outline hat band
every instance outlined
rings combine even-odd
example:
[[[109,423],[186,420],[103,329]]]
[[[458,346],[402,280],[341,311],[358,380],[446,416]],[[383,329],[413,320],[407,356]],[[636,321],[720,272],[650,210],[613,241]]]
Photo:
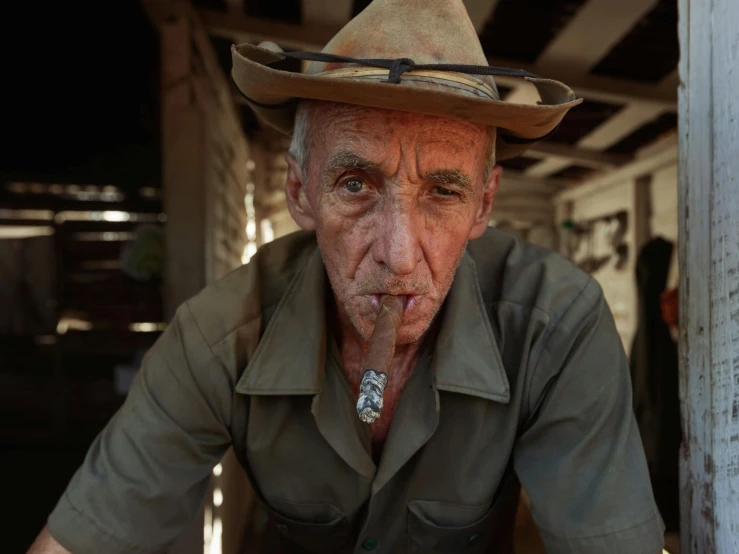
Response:
[[[413,69],[404,73],[405,77],[424,77],[446,81],[472,88],[482,93],[491,99],[499,101],[500,97],[488,84],[482,81],[460,73],[436,70]],[[335,78],[387,77],[390,73],[389,69],[366,67],[348,67],[317,73],[314,75]]]

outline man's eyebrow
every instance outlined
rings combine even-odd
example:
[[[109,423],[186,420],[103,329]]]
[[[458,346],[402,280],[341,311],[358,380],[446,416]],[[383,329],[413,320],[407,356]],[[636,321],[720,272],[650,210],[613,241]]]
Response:
[[[341,150],[334,154],[329,160],[326,165],[325,174],[329,175],[342,170],[354,169],[369,172],[378,172],[380,168],[379,164],[370,161],[349,150]]]
[[[426,180],[440,184],[449,185],[455,185],[463,189],[472,190],[472,179],[465,173],[458,169],[439,169],[426,174],[425,177]]]

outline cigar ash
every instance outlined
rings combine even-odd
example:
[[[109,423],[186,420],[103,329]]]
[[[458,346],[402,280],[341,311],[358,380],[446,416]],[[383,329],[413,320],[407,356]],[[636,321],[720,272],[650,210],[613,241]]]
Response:
[[[381,417],[383,409],[383,396],[384,390],[391,376],[391,366],[396,343],[397,333],[399,329],[406,300],[405,296],[398,296],[384,295],[381,301],[372,335],[369,341],[364,364],[364,371],[361,378],[357,410],[360,420],[369,424],[373,423]]]

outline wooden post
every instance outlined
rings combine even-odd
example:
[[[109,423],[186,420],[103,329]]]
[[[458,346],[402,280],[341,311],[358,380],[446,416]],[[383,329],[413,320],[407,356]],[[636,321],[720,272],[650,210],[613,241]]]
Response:
[[[160,21],[161,59],[162,157],[163,205],[168,218],[166,226],[167,242],[164,299],[165,317],[170,318],[178,306],[205,286],[205,259],[206,236],[204,169],[203,165],[204,133],[203,118],[195,101],[191,74],[192,38],[191,22],[179,4],[173,2],[171,16]]]
[[[679,0],[680,20],[679,158],[680,360],[680,383],[683,441],[681,456],[681,532],[683,553],[732,554],[739,551],[739,102],[739,3],[735,0]]]
[[[192,24],[181,4],[174,2],[151,2],[146,5],[155,15],[160,34],[161,54],[161,111],[163,205],[168,218],[166,225],[166,245],[165,286],[163,292],[165,318],[170,320],[178,306],[205,286],[205,201],[203,154],[204,133],[202,117],[195,102],[191,75],[192,51],[190,46],[192,38]],[[201,505],[198,512],[179,537],[167,550],[167,554],[198,554],[203,552],[204,505]]]
[[[651,202],[653,174],[647,174],[635,179],[633,184],[634,206],[634,215],[633,219],[634,235],[634,258],[638,257],[641,250],[652,238],[651,220],[652,214],[652,209]]]
[[[558,235],[558,252],[567,257],[571,257],[573,253],[570,250],[570,231],[563,226],[564,222],[570,220],[572,216],[574,207],[574,202],[570,201],[557,201],[555,198],[555,224]]]

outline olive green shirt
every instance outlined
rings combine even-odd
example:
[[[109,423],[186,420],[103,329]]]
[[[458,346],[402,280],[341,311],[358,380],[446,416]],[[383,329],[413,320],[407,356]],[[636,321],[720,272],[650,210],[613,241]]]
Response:
[[[313,234],[296,233],[261,248],[252,261],[187,301],[147,356],[124,405],[98,437],[48,521],[52,535],[75,554],[158,552],[174,539],[200,506],[211,470],[231,444],[280,537],[271,552],[367,553],[509,552],[513,512],[521,482],[529,497],[534,518],[549,553],[604,553],[655,554],[662,546],[663,528],[652,495],[641,442],[633,417],[628,364],[611,314],[598,284],[560,256],[493,229],[469,244],[439,317],[435,337],[424,349],[402,393],[379,463],[373,461],[369,428],[359,421],[337,347],[326,331],[328,280]]]

